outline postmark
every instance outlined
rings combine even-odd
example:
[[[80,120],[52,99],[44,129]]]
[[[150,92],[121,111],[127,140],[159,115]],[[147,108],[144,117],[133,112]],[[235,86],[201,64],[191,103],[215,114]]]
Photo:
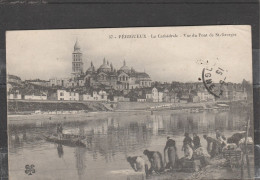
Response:
[[[225,90],[225,86],[227,86],[227,76],[228,70],[227,70],[219,65],[215,64],[213,65],[209,65],[209,63],[207,63],[207,67],[204,67],[202,71],[202,81],[204,85],[208,92],[217,98],[219,98],[224,95],[223,94]]]

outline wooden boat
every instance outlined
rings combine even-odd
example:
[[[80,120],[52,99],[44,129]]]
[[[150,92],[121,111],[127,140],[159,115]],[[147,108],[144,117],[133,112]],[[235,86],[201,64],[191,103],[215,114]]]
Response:
[[[45,140],[50,142],[54,142],[55,143],[64,145],[69,146],[75,147],[77,146],[82,147],[86,147],[86,144],[82,142],[79,138],[70,138],[64,137],[61,139],[58,138],[58,136],[53,136],[53,135],[51,136],[44,136]]]
[[[68,139],[73,139],[78,138],[76,139],[81,139],[81,140],[86,138],[85,136],[70,134],[62,134],[63,138]]]

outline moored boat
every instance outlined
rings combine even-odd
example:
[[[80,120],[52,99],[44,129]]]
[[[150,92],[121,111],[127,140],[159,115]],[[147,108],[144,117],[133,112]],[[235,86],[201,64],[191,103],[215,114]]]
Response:
[[[75,147],[76,146],[82,147],[86,147],[86,144],[82,142],[79,138],[70,138],[64,137],[61,139],[58,138],[58,136],[53,136],[53,135],[51,136],[44,136],[45,140],[50,142],[54,142],[55,143],[64,145],[69,146]]]

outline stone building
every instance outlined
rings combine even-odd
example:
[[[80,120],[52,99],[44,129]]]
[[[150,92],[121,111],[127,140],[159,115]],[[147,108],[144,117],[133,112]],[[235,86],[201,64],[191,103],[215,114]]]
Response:
[[[57,89],[57,100],[60,101],[79,101],[79,93],[72,91],[68,91],[59,89],[58,91]]]
[[[94,91],[90,93],[80,94],[80,100],[85,101],[107,101],[107,93],[105,91],[101,90],[99,92],[95,91]]]
[[[161,92],[156,88],[155,87],[149,91],[146,95],[146,101],[151,102],[163,102],[163,92]]]
[[[103,87],[103,89],[127,90],[133,89],[141,87],[141,88],[146,87],[151,87],[152,81],[150,77],[147,73],[143,72],[138,72],[133,69],[135,68],[130,68],[126,65],[126,61],[124,59],[123,66],[118,70],[115,69],[112,63],[108,63],[110,62],[104,58],[102,63],[97,70],[92,62],[90,66],[84,74],[83,69],[83,64],[82,57],[83,55],[80,48],[78,41],[76,41],[72,55],[72,76],[68,78],[54,78],[50,79],[50,86],[59,86],[68,88],[71,87],[84,87],[82,86],[96,88]]]
[[[83,75],[83,66],[84,64],[82,60],[82,55],[78,41],[77,39],[76,42],[74,46],[74,50],[72,54],[72,74],[77,77],[81,75],[82,73]]]
[[[66,87],[66,88],[70,87],[83,86],[85,85],[84,78],[84,73],[83,64],[84,66],[83,59],[83,53],[82,53],[79,45],[78,40],[76,40],[72,54],[72,69],[71,76],[64,78],[57,78],[55,77],[50,79],[49,81],[49,85],[53,87],[53,86]]]
[[[144,72],[138,72],[133,69],[134,68],[130,68],[126,65],[126,61],[124,61],[123,65],[118,71],[114,68],[112,63],[108,64],[110,63],[104,58],[103,60],[103,64],[96,70],[92,62],[91,61],[91,65],[86,72],[85,81],[87,86],[94,87],[101,85],[104,85],[117,90],[128,90],[137,88],[142,87],[151,87],[152,80],[148,74]]]
[[[7,83],[7,92],[8,92],[14,88],[12,87],[21,86],[22,82],[21,78],[17,76],[9,74],[7,74],[7,81],[6,79]]]

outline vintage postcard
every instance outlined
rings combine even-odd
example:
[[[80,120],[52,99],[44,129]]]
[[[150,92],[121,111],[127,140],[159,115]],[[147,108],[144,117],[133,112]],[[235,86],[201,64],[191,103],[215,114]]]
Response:
[[[150,179],[154,180],[171,179],[250,179],[254,177],[254,159],[252,69],[251,27],[246,25],[224,25],[216,26],[121,28],[49,30],[6,31],[8,122],[8,160],[10,180],[106,180],[129,180]]]

